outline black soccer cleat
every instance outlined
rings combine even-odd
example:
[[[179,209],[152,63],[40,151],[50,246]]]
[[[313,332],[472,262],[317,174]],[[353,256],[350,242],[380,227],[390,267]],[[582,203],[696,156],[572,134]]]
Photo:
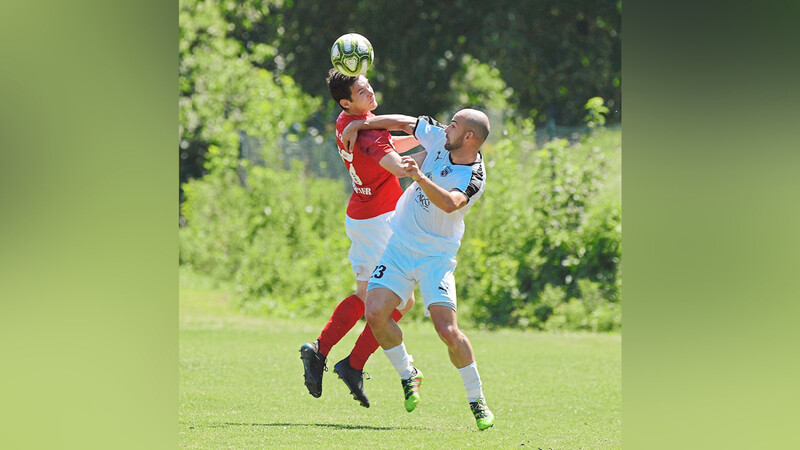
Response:
[[[352,368],[349,362],[349,356],[335,364],[334,368],[334,372],[342,379],[349,389],[354,399],[360,402],[361,406],[369,408],[370,404],[366,394],[363,389],[364,373],[363,371]]]
[[[300,357],[303,362],[305,384],[308,390],[309,394],[316,398],[320,397],[322,393],[322,383],[323,371],[327,371],[326,361],[326,357],[320,354],[318,349],[319,345],[317,340],[315,342],[303,344],[300,349]]]

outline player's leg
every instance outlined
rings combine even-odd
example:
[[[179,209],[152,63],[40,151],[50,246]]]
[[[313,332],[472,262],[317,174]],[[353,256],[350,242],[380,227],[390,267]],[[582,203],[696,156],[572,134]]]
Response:
[[[363,278],[358,277],[358,292],[362,299],[365,298],[368,282],[373,270],[378,266],[392,234],[390,221],[393,211],[374,218],[358,222],[363,234],[362,241],[366,250],[365,258],[373,258],[367,261],[370,267],[370,273]],[[349,358],[349,365],[356,370],[363,370],[364,365],[369,357],[377,349],[379,345],[372,332],[371,328],[368,324],[357,340]],[[405,305],[392,311],[391,319],[397,322],[413,306],[414,300],[412,293]]]
[[[474,360],[474,355],[470,342],[458,327],[456,314],[457,302],[454,274],[456,263],[455,259],[447,258],[429,258],[421,268],[423,274],[420,283],[420,290],[425,301],[426,313],[430,315],[434,326],[439,336],[448,348],[448,353],[452,363],[458,368],[471,364]]]
[[[364,314],[364,303],[357,295],[353,294],[340,301],[333,312],[317,339],[313,342],[303,344],[300,349],[301,357],[303,363],[305,384],[310,394],[315,397],[320,397],[322,392],[322,382],[323,372],[327,370],[326,362],[329,351],[355,324]]]
[[[357,283],[357,290],[355,294],[348,297],[347,302],[342,308],[341,312],[334,311],[330,325],[325,328],[320,336],[320,351],[326,356],[332,346],[336,344],[355,324],[364,314],[367,283],[376,264],[375,245],[385,246],[384,241],[389,239],[383,230],[386,219],[385,214],[371,219],[357,220],[346,217],[345,224],[345,230],[351,241],[351,245],[348,255]]]
[[[470,341],[462,331],[458,328],[455,310],[443,305],[431,305],[429,309],[434,326],[440,337],[446,344],[451,361],[458,370],[467,394],[467,398],[479,429],[484,430],[493,426],[494,417],[487,405],[482,390],[482,384]]]
[[[429,310],[431,318],[438,335],[448,348],[448,352],[452,363],[458,368],[466,366],[474,362],[474,353],[470,341],[462,331],[458,328],[456,316],[456,311],[449,307],[439,304],[434,304],[429,306]]]
[[[323,372],[327,370],[326,362],[328,354],[333,346],[351,329],[364,314],[365,285],[374,266],[374,262],[370,265],[370,256],[367,250],[370,246],[369,237],[369,222],[354,220],[346,217],[345,227],[347,234],[351,241],[351,246],[348,256],[357,281],[362,281],[364,286],[359,285],[359,290],[338,303],[328,321],[325,325],[316,341],[304,344],[300,348],[301,358],[303,362],[305,384],[310,394],[315,397],[320,397],[322,392],[322,382]]]
[[[368,397],[364,389],[364,375],[363,368],[369,356],[376,351],[379,345],[372,332],[371,328],[368,323],[358,338],[350,355],[335,364],[334,371],[347,386],[356,401],[357,401],[363,406],[368,408],[370,405]],[[412,296],[402,310],[395,309],[391,314],[391,318],[394,322],[398,322],[405,312],[407,312],[413,305],[414,300]],[[367,281],[358,281],[359,292],[366,292]]]
[[[401,306],[401,299],[396,293],[389,289],[384,287],[371,287],[367,293],[366,308],[366,319],[377,341],[384,350],[389,349],[401,344],[403,338],[402,331],[391,316],[398,306]]]
[[[494,417],[487,405],[482,390],[482,385],[475,360],[473,348],[468,338],[458,327],[456,309],[457,305],[455,281],[453,274],[455,269],[455,260],[442,259],[438,261],[429,261],[423,269],[427,275],[420,283],[420,288],[425,299],[427,309],[438,335],[447,347],[450,360],[458,370],[467,394],[467,398],[479,429],[483,430],[493,426]]]
[[[394,320],[390,317],[394,308],[400,304],[400,297],[388,288],[379,287],[369,289],[367,299],[367,320],[377,340],[384,349],[384,353],[390,361],[400,377],[405,399],[404,402],[407,412],[413,411],[421,400],[419,390],[423,377],[422,373],[412,365],[413,359],[407,351],[403,342],[402,331]]]
[[[389,221],[393,213],[387,213],[370,219],[360,220],[346,219],[346,228],[353,244],[350,254],[351,261],[357,260],[358,264],[353,266],[357,282],[357,294],[363,301],[366,297],[368,282],[372,272],[379,263],[380,257],[383,253],[392,234],[391,227]],[[364,388],[364,376],[363,367],[369,357],[379,346],[372,333],[371,328],[367,325],[357,340],[349,356],[334,365],[334,371],[347,386],[354,398],[364,407],[369,407],[369,401]],[[392,314],[392,319],[396,322],[403,316],[396,309]],[[413,298],[406,308],[413,306]]]
[[[353,294],[340,301],[335,308],[329,320],[324,327],[317,339],[319,346],[319,353],[326,357],[333,346],[340,341],[343,336],[353,327],[364,314],[365,308],[364,302],[355,294]]]
[[[357,340],[352,351],[349,356],[349,364],[355,369],[362,370],[368,358],[378,349],[379,345],[373,334],[371,326],[368,323]],[[394,309],[391,314],[391,319],[397,323],[413,306],[415,300],[413,294],[402,309]]]
[[[419,388],[423,377],[422,373],[412,365],[413,359],[407,352],[403,343],[402,331],[390,316],[396,308],[404,309],[406,301],[400,299],[411,299],[416,282],[411,275],[416,262],[400,244],[390,242],[381,258],[380,263],[372,275],[368,288],[366,317],[376,339],[399,374],[404,391],[406,411],[412,412],[420,401]]]

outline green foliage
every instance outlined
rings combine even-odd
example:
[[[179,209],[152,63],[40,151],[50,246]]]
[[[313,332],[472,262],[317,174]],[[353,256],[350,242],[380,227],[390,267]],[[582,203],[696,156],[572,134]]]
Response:
[[[599,97],[593,97],[587,101],[584,107],[587,111],[587,113],[584,117],[584,121],[588,126],[590,128],[595,128],[604,125],[606,120],[605,114],[608,114],[609,110],[604,104],[603,99]]]
[[[182,262],[199,272],[209,274],[219,279],[232,281],[236,287],[234,301],[241,309],[282,316],[313,315],[330,309],[354,284],[347,257],[349,245],[343,226],[346,197],[337,181],[306,177],[300,163],[288,171],[246,164],[239,167],[232,151],[220,151],[213,146],[208,154],[209,175],[185,184],[186,199],[181,208],[187,224],[180,231],[180,257]]]
[[[451,104],[460,107],[468,106],[485,111],[487,110],[504,111],[508,110],[510,106],[509,101],[513,94],[513,90],[506,85],[502,78],[498,69],[481,62],[466,53],[462,58],[460,70],[454,73],[450,83],[450,91],[454,97]]]
[[[211,146],[207,155],[208,160],[206,167],[212,170],[205,178],[193,180],[183,186],[186,200],[181,206],[181,212],[188,225],[180,230],[180,260],[194,267],[200,272],[210,274],[221,280],[228,279],[239,270],[241,256],[244,252],[246,243],[241,237],[245,234],[249,224],[249,210],[242,210],[242,205],[249,203],[249,193],[240,183],[236,170],[237,160],[232,150],[222,151],[219,147]]]
[[[227,37],[232,25],[226,20],[220,10],[220,4],[210,0],[182,0],[179,4],[179,133],[181,162],[181,183],[202,175],[199,163],[204,160],[204,154],[210,145],[235,148],[242,133],[261,142],[264,153],[261,158],[269,164],[276,165],[283,163],[276,144],[279,138],[293,129],[298,131],[311,113],[320,107],[322,100],[308,96],[288,75],[278,76],[260,67],[264,60],[275,56],[275,47],[262,43],[247,46],[238,40]]]
[[[461,317],[466,321],[490,327],[505,326],[551,330],[615,331],[621,328],[620,290],[621,286],[621,215],[619,195],[619,130],[604,129],[572,147],[564,140],[554,140],[541,149],[534,148],[532,120],[508,120],[506,134],[494,144],[486,144],[487,191],[469,214],[456,273]],[[349,242],[342,228],[347,197],[338,181],[306,176],[301,163],[285,171],[238,161],[235,150],[212,147],[208,153],[208,175],[185,184],[186,198],[181,210],[188,223],[180,230],[180,260],[197,271],[234,283],[234,303],[245,311],[280,317],[328,315],[335,303],[355,288],[347,256]]]
[[[570,148],[565,140],[553,140],[540,150],[530,148],[532,123],[520,122],[519,126],[509,122],[506,136],[484,152],[487,162],[487,191],[467,217],[467,227],[459,257],[457,276],[460,300],[471,305],[474,321],[490,326],[513,326],[553,329],[604,331],[620,329],[621,315],[619,306],[621,239],[621,213],[618,193],[605,192],[608,186],[619,186],[609,179],[619,178],[619,172],[608,169],[619,156],[619,133],[606,131]],[[613,134],[612,146],[601,150],[596,144],[608,140],[608,134]]]
[[[233,3],[220,3],[220,8],[233,26],[230,35],[249,48],[261,43],[276,49],[276,57],[263,60],[265,68],[290,75],[309,93],[327,99],[326,87],[321,81],[330,66],[328,52],[335,39],[346,32],[357,32],[369,38],[375,49],[375,65],[369,74],[375,87],[382,95],[382,111],[403,113],[411,115],[439,113],[452,106],[448,87],[453,75],[462,70],[462,57],[470,55],[502,73],[504,82],[513,90],[513,100],[523,112],[536,111],[533,115],[539,125],[551,118],[561,125],[577,126],[582,123],[584,103],[588,97],[600,96],[608,100],[612,121],[619,121],[621,58],[621,14],[619,2],[590,0],[531,2],[500,0],[492,2],[427,2],[412,0],[400,8],[391,0],[360,0],[337,3],[334,9],[322,2],[241,0]]]

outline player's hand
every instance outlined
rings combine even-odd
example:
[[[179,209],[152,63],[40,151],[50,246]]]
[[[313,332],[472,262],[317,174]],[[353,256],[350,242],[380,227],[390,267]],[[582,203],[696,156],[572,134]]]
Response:
[[[418,181],[422,174],[418,166],[416,161],[410,156],[402,156],[401,159],[402,166],[406,176],[411,177],[414,181]]]
[[[354,125],[355,121],[346,126],[342,133],[341,140],[346,150],[351,153],[353,152],[358,133],[358,129],[356,125]]]

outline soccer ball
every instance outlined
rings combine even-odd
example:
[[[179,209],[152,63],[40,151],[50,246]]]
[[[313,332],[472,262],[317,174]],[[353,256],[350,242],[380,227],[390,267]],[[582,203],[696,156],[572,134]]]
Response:
[[[364,75],[373,62],[374,54],[372,45],[364,36],[354,33],[350,33],[340,36],[334,43],[331,49],[331,61],[335,69],[341,73],[350,76]]]

